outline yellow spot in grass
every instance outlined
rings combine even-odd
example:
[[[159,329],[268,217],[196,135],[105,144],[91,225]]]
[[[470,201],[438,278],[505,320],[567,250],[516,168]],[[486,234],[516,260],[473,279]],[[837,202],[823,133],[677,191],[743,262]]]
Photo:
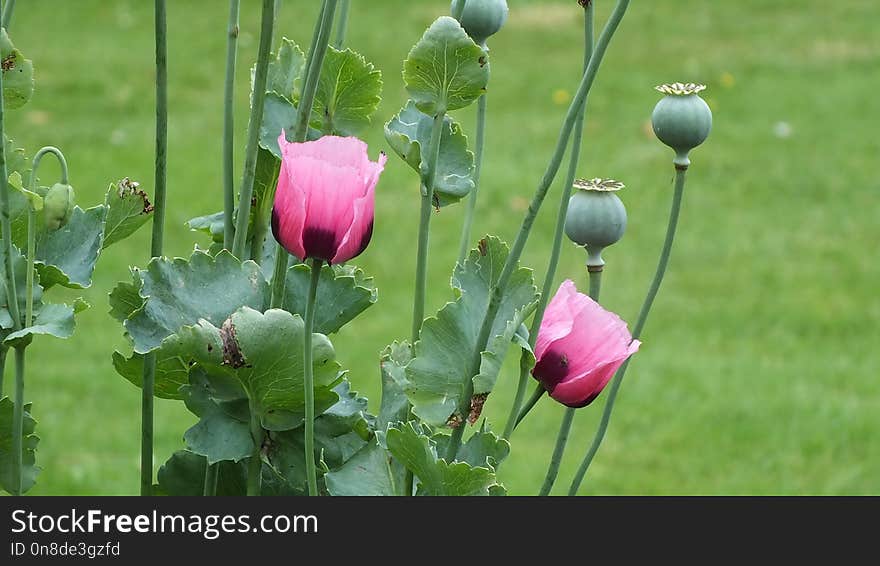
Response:
[[[730,72],[724,71],[720,76],[719,81],[722,87],[727,88],[732,88],[736,82],[734,76]]]
[[[562,89],[558,89],[553,92],[552,97],[553,103],[560,106],[569,104],[571,100],[571,95],[568,90]]]

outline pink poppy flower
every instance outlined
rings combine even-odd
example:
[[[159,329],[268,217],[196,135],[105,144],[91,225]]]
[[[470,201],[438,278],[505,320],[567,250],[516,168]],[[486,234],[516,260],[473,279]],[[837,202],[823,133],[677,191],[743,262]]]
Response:
[[[537,362],[531,373],[554,399],[567,406],[576,408],[588,405],[599,395],[622,363],[639,349],[640,341],[633,340],[625,322],[615,314],[606,310],[586,295],[579,293],[571,280],[565,280],[547,307],[536,341],[535,352]]]
[[[374,190],[387,159],[383,152],[376,163],[369,160],[366,143],[354,137],[325,136],[315,141],[300,143],[289,143],[282,132],[278,140],[282,153],[282,160],[272,215],[272,230],[277,241],[289,252],[301,260],[309,258],[320,259],[336,265],[357,256],[365,250],[371,239],[374,215]]]

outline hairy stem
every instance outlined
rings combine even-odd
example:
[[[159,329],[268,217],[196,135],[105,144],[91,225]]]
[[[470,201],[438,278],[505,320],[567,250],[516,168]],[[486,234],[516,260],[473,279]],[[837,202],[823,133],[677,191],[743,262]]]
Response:
[[[314,422],[315,418],[314,395],[314,385],[312,339],[314,327],[315,309],[315,302],[322,264],[322,260],[313,258],[310,262],[311,266],[311,277],[305,312],[304,355],[304,382],[305,404],[305,456],[308,490],[310,496],[318,496],[317,477],[314,444]]]
[[[302,92],[294,135],[293,142],[303,142],[307,139],[309,122],[317,89],[318,81],[328,47],[329,38],[332,27],[337,4],[337,0],[325,0],[322,8],[313,38],[312,46],[306,64],[306,76]],[[272,287],[271,307],[280,308],[283,302],[286,284],[286,275],[289,262],[289,255],[283,247],[279,245],[276,253]]]
[[[254,450],[248,462],[247,483],[246,492],[247,496],[259,496],[261,492],[262,458],[262,447],[265,436],[265,431],[262,426],[260,418],[255,405],[251,399],[250,406],[250,426],[251,434],[254,445]]]
[[[529,345],[534,349],[535,344],[545,310],[550,298],[560,255],[566,217],[573,184],[579,163],[585,116],[586,97],[575,120],[569,166],[561,197],[551,253],[543,284],[542,291],[529,333]],[[521,355],[520,374],[514,399],[504,431],[504,438],[509,439],[519,421],[520,407],[528,384],[531,367],[531,354],[523,351]],[[593,33],[593,6],[591,2],[584,6],[584,49],[583,68],[585,73],[593,53],[594,44]]]
[[[340,0],[340,6],[335,38],[333,44],[335,48],[340,50],[344,47],[350,8],[350,0]]]
[[[444,122],[445,113],[440,112],[434,118],[426,165],[422,175],[422,189],[418,243],[416,275],[415,279],[414,300],[411,337],[414,344],[418,339],[424,316],[427,282],[427,271],[429,244],[430,221],[434,206],[434,185],[436,174],[436,167],[439,157],[440,143]]]
[[[232,251],[236,257],[243,259],[248,233],[248,225],[252,204],[257,155],[264,108],[269,59],[273,32],[276,0],[262,0],[262,11],[260,41],[256,67],[247,136],[246,151]]]
[[[483,157],[484,152],[487,103],[487,94],[482,94],[478,100],[474,155],[475,163],[474,173],[472,177],[474,186],[468,199],[461,236],[458,259],[457,263],[463,265],[469,251],[472,232],[472,226],[475,214]]]
[[[227,47],[226,70],[224,91],[223,159],[224,205],[224,248],[231,249],[234,241],[235,228],[233,219],[235,202],[234,167],[234,86],[237,52],[237,44],[239,33],[239,16],[240,0],[230,0],[230,10],[227,28]]]
[[[15,386],[13,416],[12,445],[12,495],[22,495],[23,435],[24,395],[25,346],[16,346],[15,351]]]
[[[8,353],[9,347],[4,345],[0,345],[0,398],[4,397],[4,379],[6,362]]]
[[[664,244],[653,279],[643,303],[632,334],[634,340],[639,338],[645,325],[654,300],[658,292],[667,268],[673,244],[681,207],[687,167],[676,165],[675,187]],[[605,436],[620,386],[630,362],[631,357],[618,369],[609,389],[609,393],[600,422],[592,443],[578,469],[569,489],[569,495],[576,495],[586,473]]]
[[[155,50],[156,72],[156,135],[154,211],[151,244],[151,257],[162,256],[166,200],[167,134],[167,68],[166,5],[165,0],[155,0]],[[156,352],[145,354],[142,387],[141,479],[141,496],[148,496],[152,494],[153,441],[153,402],[156,361]]]

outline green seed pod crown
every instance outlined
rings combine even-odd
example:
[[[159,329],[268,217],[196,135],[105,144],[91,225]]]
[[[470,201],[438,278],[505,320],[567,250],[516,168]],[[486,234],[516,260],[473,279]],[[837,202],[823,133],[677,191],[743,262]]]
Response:
[[[506,0],[467,0],[460,19],[462,26],[475,43],[486,49],[486,42],[488,38],[498,32],[504,24],[508,15],[508,6]],[[455,0],[451,2],[454,6]]]
[[[652,118],[653,129],[657,137],[676,152],[675,164],[685,166],[689,165],[688,152],[705,141],[711,131],[712,123],[712,113],[705,101],[698,95],[706,86],[692,83],[672,83],[658,86],[654,88],[666,96],[658,102],[653,111]]]
[[[74,210],[75,204],[75,194],[72,186],[66,184],[56,183],[49,189],[44,198],[43,208],[46,225],[49,230],[58,230],[67,224]]]
[[[602,250],[620,240],[625,232],[627,221],[626,208],[615,192],[625,187],[622,183],[612,180],[597,179],[577,180],[574,185],[576,192],[570,199],[564,227],[566,235],[574,243],[587,249],[589,255],[587,265],[591,267],[600,267],[604,265],[601,255]]]

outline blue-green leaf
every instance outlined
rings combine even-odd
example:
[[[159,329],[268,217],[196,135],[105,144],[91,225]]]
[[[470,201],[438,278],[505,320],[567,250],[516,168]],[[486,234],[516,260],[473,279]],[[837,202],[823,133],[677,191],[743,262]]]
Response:
[[[139,189],[139,184],[125,178],[110,185],[105,200],[107,211],[102,247],[105,248],[130,236],[152,218],[154,208],[145,192]]]
[[[319,80],[311,118],[311,126],[327,134],[346,136],[355,136],[361,134],[370,124],[372,116],[381,100],[382,82],[381,72],[365,60],[363,56],[349,49],[340,51],[330,47],[325,56]]]
[[[11,493],[15,490],[12,484],[13,472],[12,466],[13,444],[13,426],[14,404],[10,398],[3,396],[0,400],[0,487]],[[22,471],[21,480],[23,493],[29,490],[35,484],[36,478],[41,469],[35,465],[35,453],[39,439],[35,432],[36,422],[30,414],[31,404],[25,404],[24,409],[24,418],[22,434]]]
[[[315,331],[325,334],[333,334],[377,301],[378,293],[372,278],[367,276],[361,269],[351,265],[334,266],[324,265],[321,270],[316,299]],[[289,267],[283,306],[288,311],[304,316],[306,299],[308,295],[311,269],[309,265],[300,263]]]

